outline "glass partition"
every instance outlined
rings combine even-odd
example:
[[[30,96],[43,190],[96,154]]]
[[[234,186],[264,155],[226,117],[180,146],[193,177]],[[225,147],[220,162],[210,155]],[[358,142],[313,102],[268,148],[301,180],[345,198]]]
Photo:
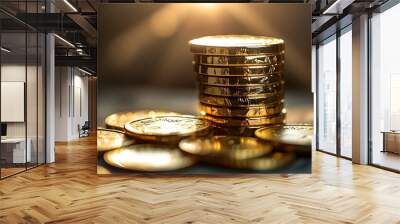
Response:
[[[37,135],[38,129],[38,106],[37,108],[38,102],[38,90],[37,86],[38,82],[38,68],[37,64],[38,60],[38,51],[37,47],[38,37],[37,33],[30,30],[27,33],[27,75],[26,87],[27,91],[26,98],[27,127],[27,151],[30,151],[29,156],[27,163],[27,167],[29,168],[37,165],[37,159],[38,155],[37,151],[38,147]]]
[[[14,18],[12,14],[5,14],[0,11],[0,20],[7,20],[7,23],[0,22],[0,39],[1,53],[0,62],[1,72],[0,78],[1,84],[0,89],[1,94],[0,117],[1,125],[0,164],[0,179],[27,170],[45,162],[45,63],[46,55],[45,48],[46,40],[44,34],[32,27]],[[9,9],[14,9],[18,13],[37,13],[43,10],[43,1],[21,1],[16,4],[7,4],[1,3],[0,6]]]
[[[37,103],[38,101],[37,110],[37,127],[38,131],[37,136],[37,161],[39,165],[45,163],[46,156],[45,131],[46,118],[45,116],[46,106],[45,102],[46,96],[45,97],[46,91],[46,86],[45,82],[46,80],[45,76],[46,54],[45,47],[46,43],[45,34],[41,33],[38,33],[38,56],[37,73],[38,71],[37,78]]]
[[[26,41],[26,32],[12,32],[8,33],[2,32],[1,37],[1,45],[2,49],[1,56],[1,118],[2,129],[1,150],[1,175],[4,177],[26,170],[26,162],[30,162],[31,152],[27,147],[26,98],[26,93],[27,87],[26,83],[27,73],[26,58],[27,60]]]

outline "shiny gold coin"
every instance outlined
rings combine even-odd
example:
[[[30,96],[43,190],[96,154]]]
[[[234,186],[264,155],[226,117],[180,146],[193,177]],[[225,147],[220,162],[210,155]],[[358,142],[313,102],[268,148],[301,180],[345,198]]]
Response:
[[[282,73],[283,71],[284,65],[281,63],[277,63],[277,64],[257,66],[243,66],[239,67],[237,66],[233,67],[221,66],[213,66],[197,64],[194,64],[194,68],[193,66],[195,72],[200,74],[212,76],[237,76],[241,77],[246,76],[259,76],[269,74]]]
[[[240,97],[247,96],[253,96],[262,95],[273,96],[273,95],[282,93],[284,86],[284,82],[282,81],[283,82],[278,82],[269,84],[262,86],[252,86],[246,87],[248,86],[238,87],[228,87],[216,86],[212,86],[201,84],[199,86],[199,92],[203,94],[205,94],[217,96],[225,96],[232,97],[236,96]]]
[[[116,130],[104,129],[97,129],[97,151],[106,151],[125,146],[130,145],[135,143],[135,140],[127,137],[121,132]]]
[[[239,35],[218,35],[214,36],[207,36],[191,40],[189,43],[191,48],[191,52],[195,54],[216,55],[252,55],[273,53],[278,52],[282,52],[284,49],[284,41],[281,39],[270,37],[259,36]]]
[[[203,119],[199,117],[186,115],[178,115],[174,116],[161,116],[150,118],[143,119],[130,122],[125,125],[126,134],[135,137],[139,139],[152,141],[167,142],[171,143],[172,142],[179,141],[181,138],[193,135],[201,135],[205,134],[209,131],[210,125],[208,121]]]
[[[276,105],[284,102],[283,97],[283,93],[278,93],[280,94],[275,94],[268,96],[253,96],[235,97],[213,96],[204,94],[200,94],[199,97],[200,103],[220,107],[231,107],[229,108],[237,107],[241,107],[248,108],[249,106],[268,107],[274,106]]]
[[[109,115],[105,120],[106,125],[108,128],[112,128],[121,130],[125,131],[124,127],[127,122],[138,120],[151,117],[162,116],[175,115],[179,115],[179,113],[172,112],[168,111],[158,110],[138,110],[140,111],[124,112],[120,112]]]
[[[197,75],[197,79],[201,84],[217,86],[261,86],[281,81],[283,78],[283,74],[281,73],[272,73],[274,74],[270,74],[258,76],[248,76],[250,77],[245,76],[239,77],[241,76],[211,76],[199,74]]]
[[[218,107],[204,104],[200,104],[200,114],[205,115],[210,115],[218,117],[227,117],[248,118],[265,117],[274,115],[282,113],[284,108],[284,105],[285,104],[281,103],[273,106],[250,106],[246,108],[244,107],[229,108],[225,107]]]
[[[273,150],[272,145],[264,142],[252,137],[228,136],[213,136],[211,137],[194,137],[183,139],[179,144],[179,148],[184,151],[190,154],[201,157],[206,157],[209,159],[213,159],[240,160],[258,157],[269,153]]]
[[[286,114],[283,113],[279,114],[265,117],[249,118],[240,118],[218,117],[209,115],[205,115],[204,118],[216,124],[228,127],[252,126],[261,126],[270,125],[283,124],[285,120],[285,115]]]
[[[213,133],[215,135],[229,135],[245,137],[254,137],[254,131],[260,128],[264,126],[251,126],[233,127],[226,127],[214,124]]]
[[[193,157],[183,154],[181,150],[173,146],[165,145],[137,144],[109,151],[104,154],[104,160],[110,165],[118,168],[130,170],[152,172],[168,171],[172,171],[188,167],[195,164],[196,161]]]
[[[255,137],[256,136],[261,139],[285,145],[304,146],[311,147],[312,140],[313,134],[313,129],[312,125],[304,125],[298,124],[300,125],[280,125],[258,129],[255,133]]]
[[[222,160],[218,161],[219,164],[226,167],[233,168],[249,170],[258,171],[268,171],[277,169],[282,168],[290,164],[295,158],[295,154],[290,152],[272,152],[274,153],[261,157],[243,160]]]
[[[275,54],[271,55],[258,55],[236,56],[227,56],[205,55],[195,55],[193,63],[197,64],[207,65],[222,66],[245,66],[268,65],[272,65],[278,63],[284,63],[284,54]]]

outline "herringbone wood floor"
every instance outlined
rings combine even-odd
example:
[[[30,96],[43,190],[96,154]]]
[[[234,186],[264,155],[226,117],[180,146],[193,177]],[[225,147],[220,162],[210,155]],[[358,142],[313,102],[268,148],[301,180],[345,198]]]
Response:
[[[0,181],[0,223],[155,223],[364,223],[400,223],[400,175],[375,168],[366,166],[353,165],[348,161],[318,152],[313,153],[313,175],[291,175],[287,177],[276,175],[249,175],[221,177],[203,176],[177,177],[148,177],[96,176],[96,151],[94,138],[88,138],[80,141],[57,145],[57,163],[40,167],[10,178]]]

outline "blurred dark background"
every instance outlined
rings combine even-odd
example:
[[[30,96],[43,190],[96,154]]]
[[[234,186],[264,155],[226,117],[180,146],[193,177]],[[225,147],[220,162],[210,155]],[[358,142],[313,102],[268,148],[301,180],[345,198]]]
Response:
[[[307,106],[312,111],[311,76],[311,8],[309,4],[265,4],[261,3],[247,4],[223,4],[219,3],[183,4],[158,4],[100,4],[98,14],[98,121],[100,126],[105,116],[111,113],[123,110],[150,108],[168,109],[188,113],[195,113],[197,108],[196,81],[192,69],[192,54],[190,53],[188,41],[194,38],[209,35],[234,34],[259,35],[277,37],[284,39],[286,52],[285,59],[285,75],[287,95],[293,95],[286,103],[289,109],[292,104]]]

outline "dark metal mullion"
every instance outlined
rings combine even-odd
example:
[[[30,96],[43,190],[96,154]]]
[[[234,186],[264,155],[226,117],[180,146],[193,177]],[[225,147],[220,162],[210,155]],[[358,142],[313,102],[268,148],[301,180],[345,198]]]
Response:
[[[36,32],[36,55],[37,59],[36,64],[36,114],[37,112],[36,117],[36,166],[38,166],[39,162],[39,83],[38,85],[39,79],[38,80],[39,74],[39,34],[40,33]],[[39,13],[39,9],[38,4],[39,6],[39,1],[37,0],[36,3],[36,12]]]
[[[28,87],[27,85],[28,75],[27,77],[28,69],[28,27],[26,23],[25,28],[25,86],[24,91],[25,89],[24,98],[24,107],[25,129],[25,170],[27,170],[27,161],[28,157],[27,152],[28,147],[27,136],[28,129],[27,126],[27,88]],[[25,2],[25,21],[27,21],[27,0]]]
[[[341,67],[340,60],[341,62],[340,53],[340,38],[341,34],[340,30],[337,30],[336,35],[336,153],[340,158],[341,156],[341,109],[340,105],[341,101],[341,90],[340,86],[341,82]]]
[[[367,126],[367,135],[368,146],[367,144],[368,152],[367,160],[368,164],[373,164],[373,158],[372,137],[372,96],[371,98],[372,92],[372,65],[371,61],[372,51],[372,31],[371,27],[372,11],[369,11],[368,13],[367,28],[368,26],[367,35],[367,44],[368,48],[367,59],[367,67],[368,65],[367,74],[367,109],[368,107],[367,114],[368,123]]]
[[[47,39],[49,34],[46,31],[44,34],[44,137],[43,135],[44,141],[44,164],[47,163],[47,144],[48,146],[47,139],[47,124],[48,126],[47,117],[47,82],[48,78],[47,61],[47,43],[48,43]],[[47,14],[47,2],[45,2],[45,11]]]

